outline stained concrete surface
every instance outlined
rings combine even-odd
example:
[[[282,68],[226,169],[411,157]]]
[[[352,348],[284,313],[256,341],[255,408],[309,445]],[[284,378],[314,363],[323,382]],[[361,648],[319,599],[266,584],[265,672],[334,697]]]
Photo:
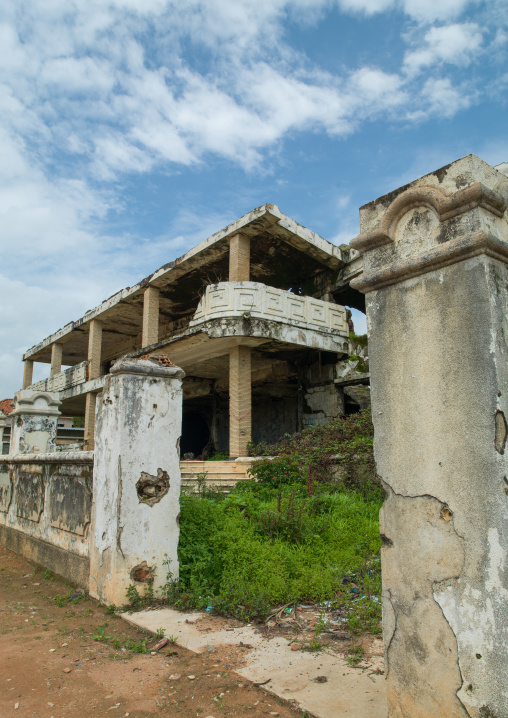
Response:
[[[210,617],[204,613],[187,613],[165,608],[123,615],[124,619],[141,628],[155,633],[157,629],[164,628],[167,637],[171,636],[177,639],[178,644],[198,653],[225,648],[238,651],[239,663],[235,671],[242,677],[258,684],[265,683],[264,688],[280,698],[295,703],[304,711],[317,718],[387,718],[386,690],[384,676],[375,671],[383,668],[381,656],[370,659],[368,668],[352,668],[344,659],[329,652],[312,653],[305,651],[292,651],[287,638],[277,636],[267,639],[252,624],[234,628],[227,620],[210,621]],[[326,682],[315,681],[318,676],[326,676]],[[210,628],[212,622],[217,628]]]

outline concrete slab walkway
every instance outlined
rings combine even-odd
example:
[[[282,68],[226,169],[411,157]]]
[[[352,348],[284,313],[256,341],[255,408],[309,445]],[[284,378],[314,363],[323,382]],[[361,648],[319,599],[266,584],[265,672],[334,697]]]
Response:
[[[306,651],[292,651],[288,639],[278,636],[267,638],[252,625],[230,628],[226,620],[213,621],[214,628],[210,627],[210,616],[205,613],[187,613],[166,608],[122,615],[124,619],[141,628],[155,633],[157,629],[164,628],[167,636],[175,636],[179,645],[198,653],[222,648],[237,652],[238,665],[235,669],[239,676],[258,684],[266,683],[263,688],[285,700],[291,701],[316,718],[387,718],[387,707],[384,675],[375,672],[375,668],[382,668],[382,658],[372,659],[368,668],[353,668],[343,659],[330,652],[311,653]]]

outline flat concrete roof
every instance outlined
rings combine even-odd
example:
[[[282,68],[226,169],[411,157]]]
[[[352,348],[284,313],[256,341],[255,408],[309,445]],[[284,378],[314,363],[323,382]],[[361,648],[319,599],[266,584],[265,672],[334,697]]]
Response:
[[[87,325],[92,319],[99,318],[103,324],[103,356],[108,360],[108,351],[125,341],[125,352],[130,350],[129,341],[142,331],[143,290],[150,285],[160,289],[160,322],[174,322],[193,314],[206,285],[228,279],[228,260],[229,238],[239,232],[251,237],[251,279],[281,288],[297,287],[325,269],[338,270],[359,254],[353,250],[347,253],[282,213],[276,205],[267,204],[255,209],[197,245],[182,256],[168,263],[133,286],[121,290],[75,321],[71,322],[26,351],[22,358],[43,362],[51,362],[51,345],[58,341],[63,347],[62,364],[73,365],[85,359],[87,354],[88,332]]]

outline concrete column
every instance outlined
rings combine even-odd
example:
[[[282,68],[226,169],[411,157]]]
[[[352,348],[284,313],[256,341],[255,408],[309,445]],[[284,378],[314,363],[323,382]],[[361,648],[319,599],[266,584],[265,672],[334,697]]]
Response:
[[[163,564],[166,556],[171,560],[170,569],[176,579],[178,572],[177,550],[179,533],[178,522],[180,486],[179,440],[181,432],[183,371],[177,367],[164,366],[155,359],[122,359],[115,363],[106,379],[103,394],[98,400],[94,464],[94,494],[92,516],[90,558],[90,594],[106,603],[120,605],[126,603],[126,591],[130,584],[142,592],[152,578],[155,591],[165,585],[167,569]]]
[[[18,391],[14,396],[14,408],[10,415],[12,418],[11,431],[10,454],[27,454],[50,453],[56,450],[55,445],[57,430],[57,420],[60,415],[59,407],[61,403],[57,393],[26,390]]]
[[[508,183],[504,176],[472,154],[360,209],[361,233],[350,245],[364,253],[364,274],[351,284],[366,294],[376,464],[387,494],[381,513],[383,588],[383,619],[389,718],[459,718],[508,715],[508,472],[506,447],[508,407],[508,228],[506,218]]]
[[[230,238],[229,262],[229,281],[250,281],[250,238],[242,234],[238,233]]]
[[[0,409],[0,454],[3,454],[3,440],[4,430],[6,426],[7,422],[7,417],[4,412]]]
[[[241,345],[229,349],[229,406],[230,410],[229,449],[229,457],[247,456],[247,445],[251,440],[251,348]]]
[[[90,322],[89,329],[88,352],[88,380],[99,378],[100,373],[102,346],[102,323],[95,319]],[[94,450],[94,432],[96,401],[96,394],[88,393],[86,396],[84,429],[85,447],[88,450]]]
[[[143,308],[142,346],[145,347],[154,344],[158,342],[159,322],[159,290],[155,287],[150,286],[144,291]]]
[[[33,383],[33,371],[34,361],[30,360],[25,360],[24,363],[23,386],[23,390],[27,388]]]
[[[50,376],[53,376],[61,372],[62,358],[62,352],[63,348],[61,344],[57,343],[53,343],[51,349],[51,367]]]
[[[102,347],[102,324],[99,320],[95,319],[90,322],[89,327],[88,354],[89,369],[88,376],[89,380],[97,378],[100,376],[101,355]]]
[[[84,432],[85,446],[86,450],[94,451],[95,420],[96,404],[96,399],[97,395],[94,393],[87,393],[86,395],[85,402]]]

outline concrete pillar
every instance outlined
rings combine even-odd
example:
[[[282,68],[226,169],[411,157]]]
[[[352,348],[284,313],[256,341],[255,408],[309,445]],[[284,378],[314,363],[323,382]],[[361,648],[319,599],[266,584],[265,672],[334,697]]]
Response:
[[[3,454],[3,440],[4,430],[7,424],[7,417],[4,412],[0,409],[0,455]]]
[[[101,356],[102,348],[102,324],[99,320],[95,319],[90,322],[89,327],[88,354],[88,380],[98,378],[100,375]]]
[[[245,235],[239,233],[230,237],[229,264],[229,281],[250,281],[250,238]]]
[[[51,366],[50,377],[60,373],[62,364],[62,352],[63,348],[61,344],[57,343],[53,343],[51,349]]]
[[[85,444],[85,449],[90,451],[94,450],[95,421],[96,403],[96,399],[97,395],[94,393],[87,393],[85,400],[84,434]]]
[[[99,378],[100,373],[102,346],[102,323],[95,319],[90,322],[89,329],[88,352],[88,380]],[[94,450],[94,432],[96,399],[96,395],[89,392],[86,396],[84,428],[85,448],[88,450]]]
[[[25,389],[29,387],[33,382],[33,371],[34,361],[30,360],[25,360],[24,363],[23,386],[22,388]]]
[[[158,342],[159,322],[159,291],[156,287],[150,286],[144,290],[143,307],[142,348]]]
[[[508,183],[504,176],[472,154],[360,209],[361,234],[350,243],[364,254],[364,274],[351,284],[366,294],[376,465],[388,494],[381,512],[383,587],[383,619],[389,716],[401,718],[508,716],[508,471],[506,450],[508,406],[508,229],[506,218]]]
[[[229,406],[230,412],[229,423],[229,457],[247,456],[247,445],[251,440],[251,347],[239,345],[230,349],[229,356]]]
[[[57,421],[60,414],[59,407],[61,403],[57,393],[26,390],[18,391],[14,396],[14,408],[10,415],[12,419],[11,431],[10,454],[27,454],[50,453],[56,450],[55,445],[57,430]]]
[[[166,556],[171,560],[170,569],[176,579],[178,572],[177,550],[179,533],[178,525],[180,482],[179,440],[181,432],[183,371],[177,367],[161,365],[156,359],[124,359],[115,363],[105,381],[105,385],[97,410],[94,464],[94,494],[92,516],[90,558],[90,594],[107,604],[125,604],[127,588],[132,584],[142,592],[152,578],[155,591],[165,585],[167,569],[163,564]]]

